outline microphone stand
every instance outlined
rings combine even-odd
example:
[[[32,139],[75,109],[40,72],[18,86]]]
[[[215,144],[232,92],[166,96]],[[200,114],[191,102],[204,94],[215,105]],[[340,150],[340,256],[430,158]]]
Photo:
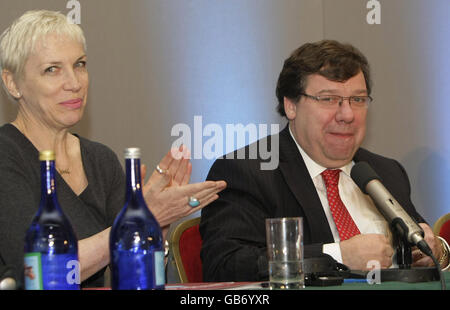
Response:
[[[397,268],[381,269],[381,281],[394,281],[414,283],[419,282],[424,282],[439,281],[440,277],[438,270],[434,267],[412,267],[412,249],[411,245],[401,233],[392,225],[391,228],[393,239],[393,245],[396,257],[395,260],[398,266]]]
[[[424,238],[424,231],[406,212],[391,195],[381,182],[381,179],[370,166],[368,163],[362,161],[357,163],[352,167],[351,176],[362,192],[369,195],[374,201],[376,206],[390,225],[390,229],[393,234],[393,246],[396,250],[398,264],[399,268],[393,269],[382,269],[380,275],[382,280],[388,281],[388,277],[392,281],[415,282],[420,282],[440,280],[442,290],[446,287],[444,278],[439,263]],[[411,246],[416,246],[422,252],[430,257],[435,265],[435,268],[423,267],[417,267],[411,268],[412,261]]]
[[[395,250],[396,256],[396,261],[399,269],[411,269],[412,259],[412,251],[411,247],[405,238],[401,237],[399,234],[395,233],[393,235],[393,245]]]

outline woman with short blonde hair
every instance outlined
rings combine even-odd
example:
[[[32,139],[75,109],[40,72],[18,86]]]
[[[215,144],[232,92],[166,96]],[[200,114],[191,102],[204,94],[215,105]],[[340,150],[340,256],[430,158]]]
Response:
[[[13,75],[17,78],[22,75],[24,66],[29,54],[33,52],[36,43],[43,39],[50,34],[55,34],[65,37],[69,37],[83,45],[84,53],[87,49],[86,42],[83,31],[78,25],[69,23],[67,19],[63,14],[57,12],[42,10],[37,11],[29,11],[13,22],[11,26],[6,29],[0,37],[0,73],[5,70]],[[18,98],[8,92],[6,93],[12,96],[16,99]]]
[[[89,81],[85,38],[80,27],[68,22],[65,16],[57,12],[45,11],[29,11],[16,20],[0,37],[0,68],[5,91],[18,103],[18,113],[15,120],[0,127],[0,234],[0,262],[15,266],[17,275],[23,274],[23,248],[25,232],[37,210],[40,197],[39,151],[51,149],[55,151],[56,178],[58,198],[78,237],[82,284],[86,286],[103,286],[103,270],[109,262],[108,240],[110,228],[116,216],[123,206],[125,195],[125,176],[118,158],[108,147],[71,133],[70,129],[81,120],[86,105]],[[192,169],[191,162],[184,156],[175,158],[170,150],[153,172],[143,191],[148,205],[166,234],[170,224],[179,219],[199,210],[218,198],[217,193],[227,186],[224,181],[188,184]],[[189,197],[195,197],[199,203],[189,206]]]

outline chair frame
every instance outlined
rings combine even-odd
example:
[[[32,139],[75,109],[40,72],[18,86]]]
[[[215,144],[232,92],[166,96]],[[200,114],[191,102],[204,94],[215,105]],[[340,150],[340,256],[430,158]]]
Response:
[[[433,233],[438,236],[439,236],[440,230],[444,223],[450,220],[450,213],[448,213],[443,215],[435,222],[435,223],[433,226]]]
[[[196,225],[200,224],[200,217],[190,219],[186,220],[176,226],[171,235],[169,244],[169,248],[172,253],[181,283],[188,283],[189,281],[186,274],[180,252],[179,247],[179,241],[184,231],[189,228]]]

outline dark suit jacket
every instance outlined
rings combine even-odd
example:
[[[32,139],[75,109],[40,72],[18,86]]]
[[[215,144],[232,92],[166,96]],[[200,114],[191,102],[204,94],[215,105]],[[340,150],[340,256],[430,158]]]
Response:
[[[210,170],[207,180],[226,180],[227,188],[219,194],[220,198],[202,210],[200,229],[203,241],[201,256],[203,264],[204,281],[255,281],[266,280],[268,276],[265,229],[265,218],[303,216],[304,232],[305,258],[321,255],[323,243],[334,243],[333,237],[325,214],[316,190],[299,151],[287,128],[279,133],[279,167],[273,170],[260,170],[262,159],[217,159]],[[386,187],[411,216],[419,222],[425,222],[417,213],[410,199],[410,185],[406,172],[397,161],[380,156],[361,148],[356,153],[354,161],[367,161],[378,174]],[[272,138],[267,137],[269,146]],[[245,149],[248,155],[249,145]]]

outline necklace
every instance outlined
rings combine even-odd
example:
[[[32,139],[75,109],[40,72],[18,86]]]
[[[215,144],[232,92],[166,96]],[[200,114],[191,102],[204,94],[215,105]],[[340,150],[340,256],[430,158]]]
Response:
[[[66,174],[70,174],[71,173],[69,169],[58,169],[58,170],[61,175]]]

